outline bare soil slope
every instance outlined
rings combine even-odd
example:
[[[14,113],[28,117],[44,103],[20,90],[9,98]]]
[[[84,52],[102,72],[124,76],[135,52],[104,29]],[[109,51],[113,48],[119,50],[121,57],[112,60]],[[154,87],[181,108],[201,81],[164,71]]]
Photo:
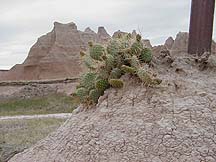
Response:
[[[196,162],[201,161],[216,162],[216,156],[216,74],[213,67],[200,71],[193,58],[185,54],[179,54],[175,56],[171,56],[171,61],[165,57],[163,52],[155,60],[155,65],[154,69],[164,81],[159,87],[147,88],[143,86],[136,80],[128,76],[124,76],[126,83],[123,89],[119,90],[111,89],[107,91],[104,96],[100,98],[99,104],[95,108],[88,110],[84,110],[80,107],[65,124],[60,127],[57,131],[51,134],[46,138],[30,148],[12,158],[9,162],[103,162],[185,162]]]

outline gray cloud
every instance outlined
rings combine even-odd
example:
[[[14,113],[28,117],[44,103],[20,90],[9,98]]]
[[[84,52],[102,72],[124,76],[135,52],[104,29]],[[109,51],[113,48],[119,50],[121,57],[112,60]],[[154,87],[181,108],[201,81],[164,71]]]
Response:
[[[110,34],[119,29],[130,32],[134,29],[139,29],[144,37],[150,39],[153,44],[158,44],[163,43],[168,36],[175,36],[180,31],[188,31],[190,8],[190,0],[150,0],[101,0],[39,0],[35,1],[29,0],[0,0],[0,48],[0,68],[8,68],[17,63],[22,63],[26,57],[30,48],[37,39],[40,36],[46,33],[52,29],[54,21],[58,21],[63,23],[74,22],[78,25],[79,29],[82,30],[88,26],[97,31],[97,26],[105,26]],[[216,38],[216,33],[214,33],[214,38]]]

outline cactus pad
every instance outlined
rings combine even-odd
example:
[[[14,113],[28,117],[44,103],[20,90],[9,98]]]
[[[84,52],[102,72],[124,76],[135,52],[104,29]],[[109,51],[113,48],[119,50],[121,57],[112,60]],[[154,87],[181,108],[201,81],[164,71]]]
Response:
[[[152,59],[152,53],[150,49],[146,48],[144,48],[141,52],[141,54],[139,58],[141,62],[150,63]]]
[[[107,70],[111,70],[115,65],[115,59],[111,54],[107,54],[106,57],[105,63],[106,61],[106,66]]]
[[[135,68],[139,68],[140,67],[139,58],[138,60],[137,56],[133,55],[135,56],[133,56],[130,58],[130,62],[131,66]]]
[[[122,71],[126,72],[124,73],[135,74],[136,72],[136,68],[130,67],[131,66],[122,65],[121,70],[122,68]]]
[[[87,68],[91,70],[95,70],[96,69],[96,65],[95,62],[90,56],[86,55],[85,57],[84,55],[83,61],[84,59],[84,63]]]
[[[93,45],[90,49],[90,56],[95,60],[101,60],[103,55],[105,52],[105,50],[103,46],[99,45]]]
[[[119,79],[111,79],[110,78],[109,83],[113,88],[122,88],[124,85],[123,81]]]
[[[94,103],[98,103],[98,100],[101,95],[101,92],[96,89],[92,89],[89,93],[89,97],[91,101],[92,100]]]
[[[97,76],[97,74],[95,73],[89,72],[81,76],[81,80],[80,85],[84,87],[89,90],[94,88],[95,80]]]
[[[122,72],[119,68],[115,68],[111,71],[110,76],[109,78],[112,79],[118,79],[122,76]]]
[[[120,45],[119,41],[115,40],[111,40],[108,45],[107,48],[107,52],[113,56],[117,56],[119,51],[120,51]]]
[[[76,88],[75,94],[79,99],[82,103],[86,98],[88,95],[88,90],[85,88],[78,88],[77,90]]]
[[[108,88],[109,88],[109,84],[107,80],[101,79],[100,79],[96,81],[95,86],[95,87],[98,91],[103,92]]]
[[[133,43],[131,47],[131,50],[132,54],[137,55],[135,56],[139,56],[140,55],[143,48],[143,44],[141,42],[137,42],[137,41]]]
[[[137,73],[137,75],[146,86],[150,85],[154,82],[151,81],[153,81],[150,75],[143,69],[139,69]]]

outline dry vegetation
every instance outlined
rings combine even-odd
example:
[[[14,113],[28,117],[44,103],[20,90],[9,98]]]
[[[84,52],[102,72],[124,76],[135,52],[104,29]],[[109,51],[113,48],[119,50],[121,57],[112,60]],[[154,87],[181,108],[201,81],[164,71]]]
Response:
[[[51,96],[42,97],[38,97],[27,99],[14,99],[10,100],[0,101],[0,116],[22,115],[27,115],[44,114],[63,113],[70,113],[72,112],[74,108],[76,108],[78,103],[72,98],[64,95],[49,95]]]
[[[45,119],[41,119],[21,120],[14,120],[10,121],[6,120],[4,121],[0,121],[0,162],[2,162],[6,161],[15,154],[23,150],[24,149],[29,147],[45,137],[51,132],[58,128],[66,119],[56,119],[49,118]]]

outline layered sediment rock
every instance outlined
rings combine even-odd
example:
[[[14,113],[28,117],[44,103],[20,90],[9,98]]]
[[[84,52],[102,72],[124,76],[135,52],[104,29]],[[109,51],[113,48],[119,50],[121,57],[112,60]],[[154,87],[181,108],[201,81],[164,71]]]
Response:
[[[89,40],[90,41],[101,43],[105,43],[109,41],[110,37],[106,31],[104,27],[99,27],[97,34],[88,27],[84,32],[78,30],[75,23],[63,24],[56,22],[54,24],[54,29],[49,33],[39,38],[30,50],[29,54],[27,58],[24,63],[19,65],[15,65],[6,75],[5,72],[3,77],[1,74],[0,80],[30,80],[51,79],[73,77],[77,77],[83,70],[80,60],[79,54],[81,50],[87,50]]]

